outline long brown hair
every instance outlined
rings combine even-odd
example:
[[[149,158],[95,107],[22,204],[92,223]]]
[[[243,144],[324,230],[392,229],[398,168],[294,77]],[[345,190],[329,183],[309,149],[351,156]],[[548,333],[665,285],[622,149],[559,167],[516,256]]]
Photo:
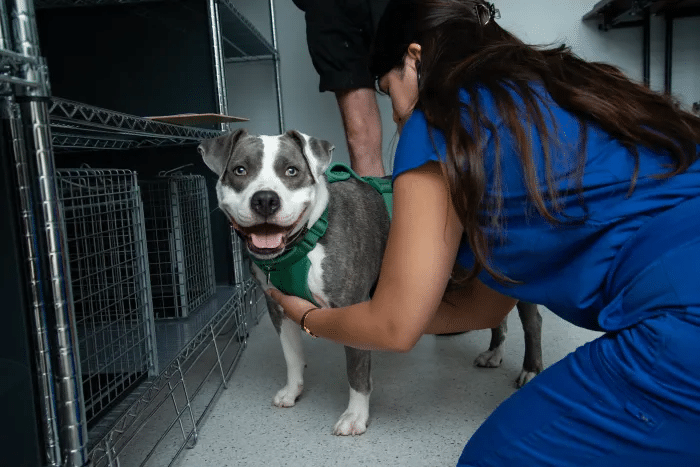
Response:
[[[502,206],[500,148],[494,122],[489,121],[479,104],[478,88],[485,89],[492,95],[501,118],[513,136],[522,166],[529,198],[539,213],[551,223],[562,222],[560,196],[553,178],[551,157],[557,142],[552,140],[543,113],[549,112],[545,97],[539,95],[532,82],[540,82],[557,105],[574,115],[580,123],[579,147],[573,174],[582,201],[581,185],[585,163],[586,123],[595,123],[624,145],[635,160],[635,168],[631,176],[630,194],[634,187],[638,173],[638,148],[640,144],[672,158],[673,164],[661,177],[671,177],[686,170],[698,157],[697,145],[700,141],[700,119],[678,108],[669,96],[656,93],[629,79],[616,67],[602,63],[588,62],[578,57],[566,46],[544,47],[525,44],[495,23],[493,5],[481,0],[390,0],[378,27],[370,58],[370,71],[377,80],[392,69],[401,68],[409,43],[420,44],[422,50],[417,108],[423,111],[429,126],[441,130],[447,143],[446,174],[452,201],[463,225],[475,258],[475,265],[468,277],[475,277],[483,268],[499,281],[512,282],[489,265],[488,259],[492,241],[485,233],[484,226],[502,227],[500,213]],[[532,126],[541,134],[546,180],[538,180],[530,135]],[[493,196],[486,197],[487,180],[485,159],[494,156]],[[495,136],[496,155],[483,154],[485,129]],[[469,104],[464,104],[458,96],[461,89],[470,94]],[[464,114],[471,119],[471,131],[466,131],[462,120]],[[523,101],[519,104],[514,101],[514,93]],[[547,190],[539,189],[543,181]]]

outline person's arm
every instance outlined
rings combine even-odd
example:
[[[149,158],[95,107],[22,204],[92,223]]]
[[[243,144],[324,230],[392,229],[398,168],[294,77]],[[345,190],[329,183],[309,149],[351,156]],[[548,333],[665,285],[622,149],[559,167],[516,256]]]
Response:
[[[444,296],[433,319],[425,330],[424,334],[446,334],[481,329],[485,329],[497,327],[505,317],[517,304],[517,300],[495,291],[487,286],[477,279],[473,279],[462,288],[448,292]]]
[[[359,88],[339,91],[335,92],[344,128],[349,154],[352,169],[360,176],[370,176],[381,177],[385,175],[382,158],[382,123],[376,97],[376,91],[372,88]]]
[[[356,348],[405,352],[411,349],[425,332],[442,333],[489,327],[499,323],[516,302],[487,288],[477,281],[469,287],[448,293],[446,297],[451,304],[442,301],[447,283],[454,265],[463,229],[449,198],[449,192],[437,161],[399,175],[394,184],[394,208],[391,226],[379,279],[373,298],[369,301],[342,308],[314,310],[306,316],[306,325],[314,334]],[[298,323],[305,311],[313,307],[310,302],[274,291],[271,296],[283,306],[288,317]]]

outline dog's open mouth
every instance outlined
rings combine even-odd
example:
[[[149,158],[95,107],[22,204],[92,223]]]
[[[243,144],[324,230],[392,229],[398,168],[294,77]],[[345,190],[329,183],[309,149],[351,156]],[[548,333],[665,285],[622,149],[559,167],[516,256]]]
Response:
[[[291,226],[281,226],[270,223],[264,223],[246,227],[242,227],[233,223],[234,228],[246,241],[248,249],[253,253],[264,255],[272,255],[281,252],[285,249],[292,234],[303,217],[306,210],[304,210],[296,221]]]
[[[264,254],[270,254],[285,249],[286,241],[292,229],[289,227],[283,227],[273,224],[266,223],[244,228],[239,228],[239,232],[241,232],[246,239],[249,249],[254,252]]]

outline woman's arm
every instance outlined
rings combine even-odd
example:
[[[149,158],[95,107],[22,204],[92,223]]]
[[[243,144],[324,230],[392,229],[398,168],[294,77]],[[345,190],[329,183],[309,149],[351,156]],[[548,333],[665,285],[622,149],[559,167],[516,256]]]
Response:
[[[515,303],[477,282],[470,287],[449,293],[447,297],[454,306],[442,301],[446,286],[453,268],[463,231],[462,226],[449,199],[449,191],[437,162],[432,162],[399,175],[394,184],[393,217],[379,279],[373,298],[369,301],[342,308],[316,310],[307,315],[306,325],[314,334],[357,348],[397,351],[409,351],[425,332],[450,332],[488,326],[499,322]],[[274,291],[272,295],[283,307],[289,317],[298,323],[306,310],[314,306],[309,302]],[[490,306],[493,299],[501,306],[495,309]],[[502,313],[505,301],[511,307]]]
[[[424,330],[424,334],[442,334],[497,327],[505,317],[516,305],[517,300],[504,295],[486,286],[479,279],[473,279],[461,288],[447,292],[439,306],[437,311],[428,327]]]

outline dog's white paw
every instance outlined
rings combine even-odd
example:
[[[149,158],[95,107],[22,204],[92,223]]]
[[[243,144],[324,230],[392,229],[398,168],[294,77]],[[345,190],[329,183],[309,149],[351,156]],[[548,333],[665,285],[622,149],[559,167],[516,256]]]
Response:
[[[525,370],[522,370],[515,382],[516,387],[519,388],[523,387],[523,386],[534,378],[539,373],[535,372],[529,372]]]
[[[335,425],[333,430],[333,434],[343,436],[358,435],[362,434],[366,431],[368,419],[369,417],[367,413],[353,412],[349,410],[346,410]]]
[[[503,347],[499,346],[492,350],[488,350],[480,354],[475,360],[475,365],[479,367],[496,368],[500,366],[502,362],[503,358]]]
[[[303,391],[303,387],[302,383],[297,385],[288,385],[284,387],[279,391],[278,391],[273,400],[273,404],[278,407],[288,408],[294,406],[296,401],[299,397]]]

